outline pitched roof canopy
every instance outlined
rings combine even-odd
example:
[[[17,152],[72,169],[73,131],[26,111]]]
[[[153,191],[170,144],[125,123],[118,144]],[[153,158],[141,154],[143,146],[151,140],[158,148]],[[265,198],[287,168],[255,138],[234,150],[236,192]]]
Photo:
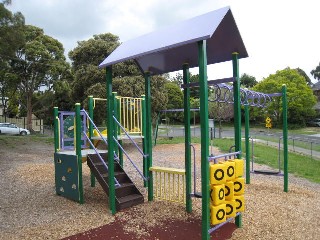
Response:
[[[114,50],[98,67],[106,67],[121,62],[132,59],[136,61],[142,72],[148,72],[152,75],[165,73],[180,70],[184,63],[188,63],[190,68],[198,66],[198,46],[197,42],[201,40],[207,40],[207,65],[231,60],[233,51],[239,53],[238,57],[243,58],[248,57],[248,55],[234,19],[231,11],[229,7],[225,7],[193,18],[159,30],[122,43],[119,47]]]

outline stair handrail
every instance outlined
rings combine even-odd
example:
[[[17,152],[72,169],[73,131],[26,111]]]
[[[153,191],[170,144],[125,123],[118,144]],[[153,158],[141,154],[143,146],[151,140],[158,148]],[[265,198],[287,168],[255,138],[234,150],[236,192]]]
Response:
[[[138,150],[144,159],[145,158],[149,155],[144,154],[144,153],[134,140],[131,138],[129,134],[125,129],[120,123],[114,115],[113,114],[113,118],[119,127],[121,128],[128,138],[135,146]]]
[[[128,154],[121,145],[115,137],[113,135],[113,138],[115,142],[118,146],[123,152],[129,160],[134,167],[138,172],[145,182],[146,181],[148,180],[139,169],[135,163],[133,161]]]
[[[108,146],[108,142],[107,141],[103,136],[99,129],[98,128],[94,123],[92,119],[90,117],[86,111],[86,109],[85,111],[84,109],[80,111],[84,112],[87,117],[88,120],[89,118],[89,120],[98,133],[99,135],[106,145],[107,146]]]
[[[90,139],[86,134],[84,130],[83,132],[91,146],[94,148],[91,148],[95,151],[98,156],[100,160],[106,168],[108,171],[108,167],[107,165],[103,159],[100,154],[94,146],[94,145]],[[115,182],[115,186],[121,186],[121,185],[115,177],[114,178]]]
[[[103,141],[106,145],[107,146],[108,146],[108,142],[107,142],[106,138],[104,138],[102,134],[98,128],[94,123],[93,121],[85,110],[84,109],[80,111],[84,112],[87,117],[92,124],[94,128],[98,133]],[[114,153],[114,159],[118,161],[119,163],[119,158],[115,152]],[[87,136],[86,133],[85,135]],[[93,147],[95,148],[94,145]]]

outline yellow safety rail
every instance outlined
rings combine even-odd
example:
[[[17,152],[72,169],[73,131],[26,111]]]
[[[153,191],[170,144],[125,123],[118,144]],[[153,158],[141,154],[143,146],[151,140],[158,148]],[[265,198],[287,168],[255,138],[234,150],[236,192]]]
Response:
[[[181,169],[170,168],[160,167],[154,167],[149,168],[153,172],[154,186],[154,197],[158,199],[173,202],[182,203],[186,203],[185,190],[185,170]]]
[[[93,110],[95,108],[96,102],[97,100],[102,101],[107,101],[107,99],[101,98],[93,98]]]
[[[138,98],[126,97],[117,96],[116,98],[118,99],[120,107],[119,115],[119,119],[121,124],[129,133],[142,135],[142,98]]]
[[[118,99],[119,109],[119,121],[120,123],[128,133],[133,134],[138,134],[142,135],[142,102],[143,98],[139,98],[127,97],[116,96],[117,101]],[[105,101],[108,99],[98,98],[93,98],[93,108],[95,108],[96,102],[97,101]],[[125,133],[121,130],[120,134],[124,134]]]

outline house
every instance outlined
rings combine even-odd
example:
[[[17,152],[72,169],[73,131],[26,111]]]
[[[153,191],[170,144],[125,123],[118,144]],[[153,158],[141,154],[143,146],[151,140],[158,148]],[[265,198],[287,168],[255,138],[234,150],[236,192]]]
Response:
[[[316,107],[314,107],[318,114],[320,114],[320,81],[316,82],[318,83],[313,84],[312,89],[314,94],[317,98],[317,104],[314,106]]]

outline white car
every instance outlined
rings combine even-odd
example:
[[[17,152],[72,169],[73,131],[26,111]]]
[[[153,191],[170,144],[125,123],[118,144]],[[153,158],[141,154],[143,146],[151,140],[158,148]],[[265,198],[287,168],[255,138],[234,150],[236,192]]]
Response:
[[[26,129],[17,127],[15,124],[9,123],[0,123],[0,134],[4,134],[17,135],[29,135],[30,133],[30,131]]]

